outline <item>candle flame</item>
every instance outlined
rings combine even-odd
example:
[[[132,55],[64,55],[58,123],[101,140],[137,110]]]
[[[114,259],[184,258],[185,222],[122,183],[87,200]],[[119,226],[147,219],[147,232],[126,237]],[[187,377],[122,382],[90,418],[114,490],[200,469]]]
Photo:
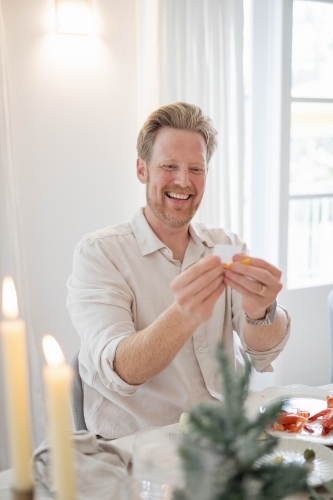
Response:
[[[60,347],[57,341],[50,335],[45,335],[42,340],[44,353],[48,364],[51,366],[58,366],[65,363],[65,359]]]
[[[17,298],[14,281],[10,276],[6,276],[3,281],[2,298],[2,311],[4,318],[10,319],[14,319],[18,317],[18,307]]]

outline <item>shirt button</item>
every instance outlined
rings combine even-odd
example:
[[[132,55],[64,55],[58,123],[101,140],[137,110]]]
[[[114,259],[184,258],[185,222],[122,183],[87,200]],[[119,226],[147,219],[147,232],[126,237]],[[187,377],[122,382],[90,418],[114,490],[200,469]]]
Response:
[[[163,249],[163,252],[166,256],[168,253],[168,249]]]
[[[203,352],[203,348],[201,347],[198,349],[201,354]]]

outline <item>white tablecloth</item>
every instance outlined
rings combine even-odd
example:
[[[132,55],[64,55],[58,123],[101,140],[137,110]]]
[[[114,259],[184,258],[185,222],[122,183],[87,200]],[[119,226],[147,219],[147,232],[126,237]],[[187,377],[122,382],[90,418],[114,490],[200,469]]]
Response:
[[[0,473],[0,500],[11,500],[11,490],[10,490],[12,482],[12,470],[8,470]],[[35,500],[50,500],[52,497],[49,496],[41,486],[37,486],[35,493]],[[299,494],[288,497],[284,500],[308,500],[309,495],[305,494]],[[122,440],[129,440],[124,443],[128,450],[132,445],[132,435],[128,438],[122,438]],[[321,493],[321,496],[325,497],[325,494]],[[329,494],[326,497],[329,498]],[[95,500],[94,498],[90,500]]]
[[[0,473],[0,500],[11,500],[12,470],[7,470]],[[134,435],[114,440],[112,443],[122,449],[132,452],[134,439],[135,435]],[[37,485],[35,493],[35,500],[49,500],[52,498],[47,492],[41,485]],[[163,427],[155,431],[159,434],[168,433],[172,431],[178,430],[178,424],[174,424],[172,425]],[[284,500],[308,500],[309,496],[308,494],[298,494],[287,498]],[[331,385],[322,386],[323,389],[328,390],[333,390],[333,384],[329,384]],[[257,395],[253,393],[250,398]],[[325,499],[325,494],[321,494]],[[329,495],[326,496],[329,498]]]

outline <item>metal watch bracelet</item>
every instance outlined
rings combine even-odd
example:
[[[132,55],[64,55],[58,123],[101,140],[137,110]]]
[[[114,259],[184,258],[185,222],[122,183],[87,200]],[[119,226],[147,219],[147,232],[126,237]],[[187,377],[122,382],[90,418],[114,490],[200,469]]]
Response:
[[[266,313],[264,317],[260,319],[251,319],[245,312],[245,319],[248,324],[255,325],[268,325],[273,323],[276,310],[277,306],[277,301],[274,302],[274,303],[269,306],[266,310]]]

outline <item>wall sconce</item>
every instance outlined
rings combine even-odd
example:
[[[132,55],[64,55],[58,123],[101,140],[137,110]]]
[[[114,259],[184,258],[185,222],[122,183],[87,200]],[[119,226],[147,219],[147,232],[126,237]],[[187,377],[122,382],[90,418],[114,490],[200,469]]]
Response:
[[[87,35],[91,34],[92,28],[92,0],[56,0],[56,18],[57,32],[61,34],[68,34]]]

